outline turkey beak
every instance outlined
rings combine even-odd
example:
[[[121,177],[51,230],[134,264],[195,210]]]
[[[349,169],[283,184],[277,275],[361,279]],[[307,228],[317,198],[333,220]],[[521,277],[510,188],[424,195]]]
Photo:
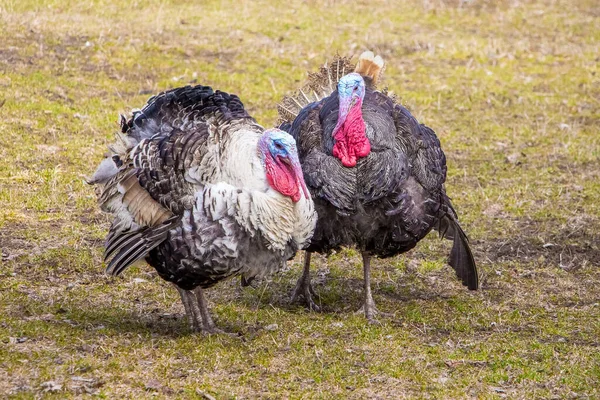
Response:
[[[303,173],[297,154],[293,151],[285,161],[289,163],[296,176],[297,182],[301,187],[305,197],[307,200],[310,199],[310,195],[304,180]]]

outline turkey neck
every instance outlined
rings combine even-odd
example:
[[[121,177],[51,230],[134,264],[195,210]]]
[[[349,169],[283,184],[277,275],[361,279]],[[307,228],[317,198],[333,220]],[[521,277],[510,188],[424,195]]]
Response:
[[[362,113],[362,99],[358,99],[354,105],[350,109],[341,123],[338,118],[338,128],[334,130],[334,135],[335,143],[333,149],[333,155],[340,160],[345,167],[352,167],[356,166],[357,160],[368,155],[371,149],[369,140],[366,136],[366,127]],[[343,112],[340,107],[340,115]]]
[[[283,195],[291,198],[293,202],[298,202],[301,196],[298,182],[299,178],[292,165],[284,163],[278,156],[276,160],[271,155],[265,155],[265,161],[266,177],[271,187]]]

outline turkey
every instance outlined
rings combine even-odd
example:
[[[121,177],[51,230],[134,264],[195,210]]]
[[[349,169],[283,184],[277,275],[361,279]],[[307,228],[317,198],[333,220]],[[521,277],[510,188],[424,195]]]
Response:
[[[478,275],[467,237],[459,225],[456,213],[445,191],[446,159],[434,131],[417,121],[409,112],[385,92],[375,90],[384,65],[382,58],[368,51],[361,55],[355,67],[348,58],[338,57],[329,65],[310,75],[307,84],[294,95],[285,97],[279,106],[280,128],[289,132],[296,140],[306,183],[313,197],[318,217],[317,227],[306,251],[303,274],[298,281],[292,300],[302,295],[310,308],[319,309],[312,299],[314,293],[310,284],[309,269],[312,252],[326,253],[348,246],[355,246],[361,251],[364,271],[364,314],[371,322],[377,312],[370,288],[370,261],[373,255],[384,258],[403,253],[411,249],[433,229],[439,230],[441,236],[454,241],[449,260],[461,282],[472,290],[478,289]]]
[[[294,139],[287,133],[277,129],[264,130],[247,112],[238,97],[204,86],[188,86],[163,92],[151,98],[143,109],[134,112],[128,121],[121,115],[121,133],[89,182],[97,185],[101,208],[114,216],[106,241],[105,257],[108,274],[118,275],[135,262],[144,258],[163,278],[177,286],[192,329],[208,333],[222,332],[215,326],[202,291],[229,277],[239,275],[248,280],[275,272],[300,249],[307,245],[316,224],[316,213],[302,174]]]

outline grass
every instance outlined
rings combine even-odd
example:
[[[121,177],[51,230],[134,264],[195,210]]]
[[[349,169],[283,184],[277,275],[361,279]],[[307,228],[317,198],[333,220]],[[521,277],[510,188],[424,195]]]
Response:
[[[361,1],[248,2],[208,1],[197,4],[176,0],[64,2],[60,1],[0,0],[0,247],[0,396],[11,398],[69,398],[93,396],[107,398],[411,398],[600,398],[600,271],[600,163],[600,17],[595,0],[493,1],[411,0],[405,2]],[[351,249],[327,258],[314,257],[313,274],[324,313],[312,313],[286,302],[300,270],[300,256],[288,270],[252,288],[242,289],[235,279],[208,291],[218,325],[241,335],[242,340],[221,336],[206,337],[189,333],[177,293],[146,266],[133,267],[119,279],[105,277],[100,254],[109,219],[98,211],[93,190],[82,182],[94,169],[117,128],[117,115],[141,107],[152,93],[197,81],[240,95],[258,121],[269,127],[276,121],[275,103],[335,52],[356,55],[368,47],[382,55],[387,63],[385,82],[417,117],[437,131],[448,159],[448,189],[469,235],[482,273],[482,291],[469,294],[455,279],[444,261],[450,246],[431,235],[408,255],[374,262],[374,295],[380,309],[388,314],[373,326],[354,313],[361,301],[360,257]]]

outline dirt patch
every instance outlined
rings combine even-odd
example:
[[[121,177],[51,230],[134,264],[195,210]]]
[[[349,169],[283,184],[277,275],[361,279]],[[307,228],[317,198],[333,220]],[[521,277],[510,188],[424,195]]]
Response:
[[[21,223],[13,224],[4,227],[0,232],[0,248],[2,252],[2,261],[5,262],[15,260],[23,256],[36,256],[44,253],[50,250],[57,249],[66,245],[67,239],[58,239],[58,236],[50,238],[34,238],[36,232],[59,232],[64,228],[64,224],[59,221],[47,221],[43,222],[37,222],[35,228]]]
[[[22,224],[12,224],[12,226],[3,228],[0,232],[0,247],[2,255],[2,262],[10,261],[24,254],[28,254],[36,248],[36,245],[25,237],[26,226]]]
[[[600,250],[586,239],[587,244],[576,245],[555,243],[549,242],[545,244],[541,244],[536,240],[525,237],[519,237],[493,243],[484,251],[492,261],[497,262],[519,261],[520,262],[547,262],[560,267],[568,271],[573,271],[582,267],[588,264],[595,266],[600,266]]]
[[[531,262],[550,263],[568,271],[573,271],[588,264],[596,266],[600,265],[600,238],[598,234],[600,230],[600,223],[595,217],[580,215],[563,222],[557,221],[522,219],[516,221],[515,226],[519,227],[518,231],[504,238],[488,239],[477,245],[479,251],[493,262]]]

